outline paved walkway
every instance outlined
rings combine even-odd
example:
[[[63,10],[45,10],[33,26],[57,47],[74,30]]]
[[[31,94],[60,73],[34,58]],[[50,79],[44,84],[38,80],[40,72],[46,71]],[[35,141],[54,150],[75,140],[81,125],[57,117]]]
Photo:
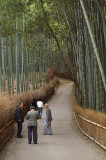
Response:
[[[23,136],[25,136],[21,139],[17,139],[15,135],[13,137],[3,150],[1,154],[0,160],[106,160],[106,155],[102,149],[99,149],[99,147],[93,143],[84,136],[80,132],[73,117],[73,113],[72,109],[71,100],[70,102],[71,97],[72,83],[66,83],[61,86],[57,91],[54,96],[50,99],[48,103],[52,111],[53,118],[52,127],[53,131],[53,135],[43,135],[43,131],[44,123],[42,123],[42,121],[45,117],[45,108],[43,111],[43,115],[41,120],[39,120],[38,125],[38,144],[28,144],[27,141],[27,125],[26,121],[24,122],[23,127]]]

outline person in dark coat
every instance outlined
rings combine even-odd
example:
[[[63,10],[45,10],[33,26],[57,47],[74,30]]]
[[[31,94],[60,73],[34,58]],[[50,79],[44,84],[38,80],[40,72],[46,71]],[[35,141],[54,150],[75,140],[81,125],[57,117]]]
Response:
[[[18,138],[22,138],[21,131],[22,133],[22,124],[24,120],[23,111],[23,104],[22,101],[18,107],[17,106],[16,112],[16,116],[17,128],[18,128],[17,131],[17,136]]]
[[[34,106],[36,111],[38,110],[36,99],[34,98],[30,106]]]

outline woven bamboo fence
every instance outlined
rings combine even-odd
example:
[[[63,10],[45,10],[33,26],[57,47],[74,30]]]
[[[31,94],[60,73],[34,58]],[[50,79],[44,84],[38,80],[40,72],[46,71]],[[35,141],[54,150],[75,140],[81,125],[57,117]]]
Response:
[[[16,111],[16,107],[12,106],[13,107],[6,110],[5,109],[3,113],[0,109],[0,151],[1,151],[3,147],[11,137],[13,135],[14,129],[14,124]],[[30,104],[33,98],[34,97],[37,101],[40,97],[44,103],[46,103],[54,93],[54,89],[57,83],[57,80],[53,80],[55,81],[51,81],[50,83],[45,85],[45,88],[42,88],[38,91],[36,91],[35,96],[31,96],[30,94],[30,98],[28,97],[29,98],[27,101],[27,96],[25,100],[24,98],[25,96],[24,94],[20,99],[24,104],[23,111],[25,116],[26,114],[29,109]],[[19,102],[19,97],[18,100]],[[18,102],[17,104],[19,104]]]
[[[100,146],[106,150],[106,123],[105,125],[106,119],[106,115],[102,113],[98,112],[98,113],[89,109],[81,108],[77,103],[75,99],[74,92],[72,94],[72,98],[73,106],[75,114],[74,115],[78,125],[81,131],[88,137]]]

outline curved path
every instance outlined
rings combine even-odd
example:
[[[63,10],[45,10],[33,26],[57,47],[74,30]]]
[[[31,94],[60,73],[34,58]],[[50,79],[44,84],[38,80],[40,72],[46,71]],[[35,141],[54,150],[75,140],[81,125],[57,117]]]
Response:
[[[23,127],[23,136],[25,136],[21,139],[17,139],[15,135],[13,137],[3,150],[1,154],[0,160],[105,160],[106,156],[106,154],[98,146],[93,143],[80,133],[80,132],[73,117],[73,113],[71,101],[70,102],[71,97],[72,83],[67,81],[64,81],[67,83],[63,83],[63,84],[56,92],[54,96],[50,99],[48,103],[52,111],[53,117],[52,127],[53,131],[53,135],[43,135],[43,129],[44,125],[42,121],[45,117],[45,109],[44,109],[42,118],[38,123],[38,143],[37,145],[33,144],[28,145],[27,140],[27,125],[26,121],[24,122]]]

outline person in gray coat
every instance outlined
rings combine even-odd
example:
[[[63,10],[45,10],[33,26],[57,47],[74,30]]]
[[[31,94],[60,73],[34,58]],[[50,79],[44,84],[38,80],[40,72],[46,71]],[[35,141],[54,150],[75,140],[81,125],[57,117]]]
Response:
[[[33,140],[34,144],[37,144],[37,123],[38,115],[38,111],[35,111],[35,107],[33,106],[31,106],[30,109],[30,111],[28,111],[26,116],[28,129],[28,143],[31,144],[32,140],[32,131],[33,133]]]
[[[42,134],[47,135],[47,131],[49,135],[52,135],[52,133],[53,135],[51,126],[52,116],[51,110],[48,106],[48,104],[45,104],[46,112],[46,122],[44,128],[44,133]]]

